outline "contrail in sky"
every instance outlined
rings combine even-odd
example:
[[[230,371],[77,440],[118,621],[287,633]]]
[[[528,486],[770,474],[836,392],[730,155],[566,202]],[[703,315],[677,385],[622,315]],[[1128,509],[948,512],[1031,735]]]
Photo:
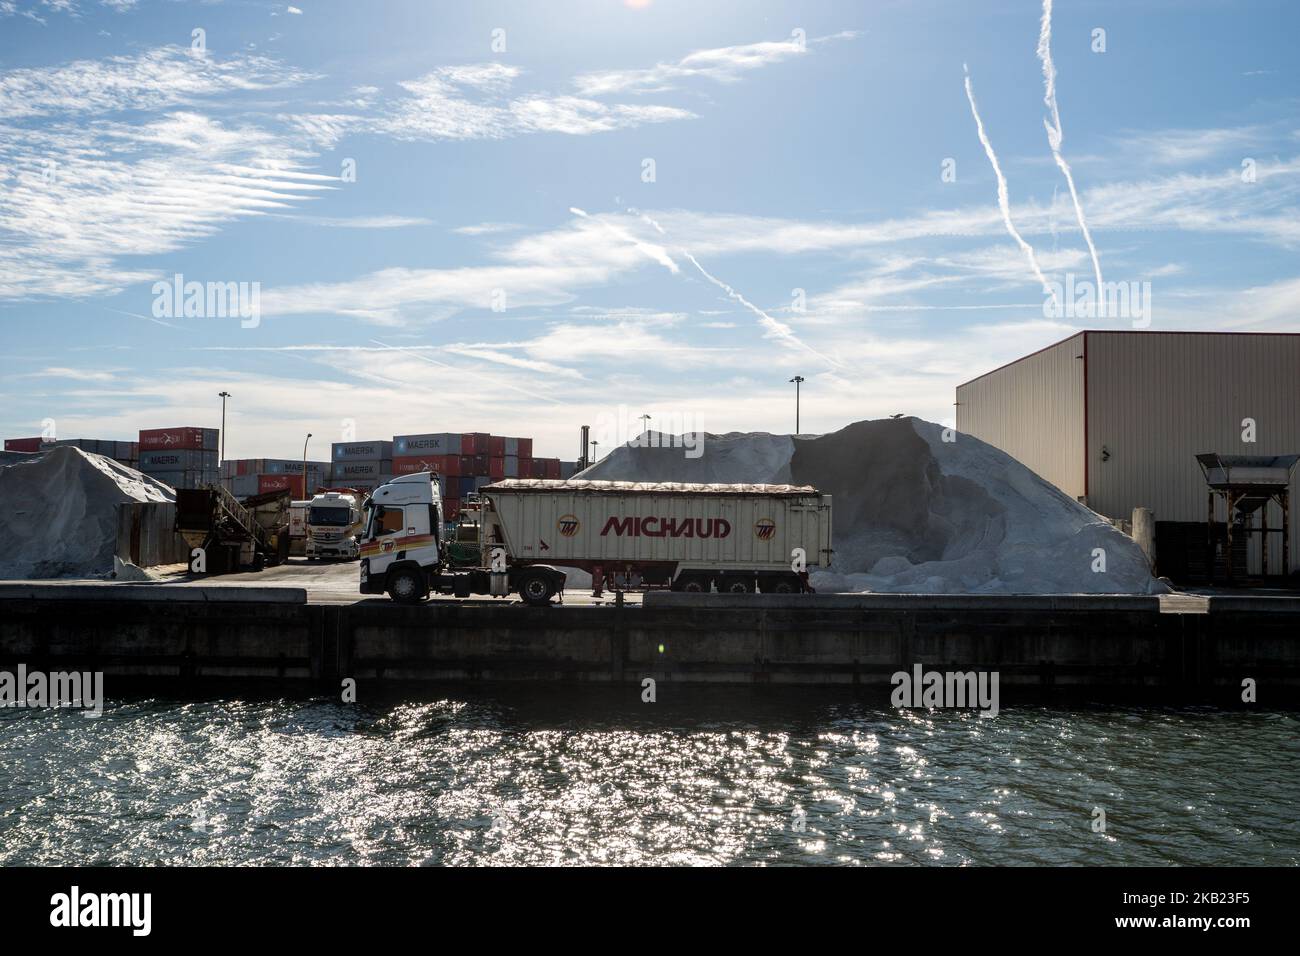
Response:
[[[1012,223],[1009,201],[1008,189],[1006,180],[978,112],[968,68],[964,64],[965,82],[965,89],[977,127],[978,135],[994,171],[997,181],[998,204],[1007,231],[1025,253],[1036,276],[1046,291],[1050,293],[1055,301],[1055,293],[1051,288],[1040,267],[1032,247],[1021,235]]]
[[[681,254],[692,263],[695,267],[706,279],[725,292],[728,296],[756,314],[760,320],[760,324],[767,330],[768,335],[796,348],[806,351],[832,366],[842,368],[842,363],[824,355],[802,341],[789,326],[775,319],[745,298],[742,294],[726,283],[710,274],[689,251],[682,249]],[[639,216],[642,220],[650,225],[660,234],[666,237],[667,233],[660,224],[648,215],[630,207],[627,212]]]
[[[748,300],[736,290],[723,281],[710,274],[689,251],[682,250],[683,254],[705,278],[722,290],[730,297],[759,316],[760,323],[767,331],[769,336],[778,339],[787,344],[806,351],[835,367],[843,367],[841,363],[819,352],[799,339],[790,327],[772,317]]]
[[[1099,295],[1102,288],[1102,277],[1098,255],[1089,230],[1069,165],[1064,158],[1060,149],[1063,136],[1055,91],[1056,72],[1051,54],[1051,21],[1053,0],[1044,0],[1037,54],[1041,61],[1045,84],[1045,94],[1044,101],[1051,111],[1051,121],[1043,120],[1052,153],[1068,184],[1076,213],[1076,217],[1091,255]]]
[[[570,207],[569,211],[576,215],[600,224],[615,237],[632,245],[638,250],[673,273],[678,273],[679,267],[661,246],[643,242],[630,232],[621,228],[617,228],[604,219],[595,219],[583,210],[577,207]]]

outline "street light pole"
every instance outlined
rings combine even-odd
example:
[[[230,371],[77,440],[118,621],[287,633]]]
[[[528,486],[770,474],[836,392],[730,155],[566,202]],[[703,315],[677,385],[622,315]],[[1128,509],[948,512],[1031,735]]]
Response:
[[[304,442],[302,473],[302,498],[306,500],[307,494],[307,445],[313,433],[308,433]]]
[[[796,426],[795,435],[799,434],[800,430],[800,386],[805,380],[803,376],[797,375],[788,381],[796,384]]]
[[[232,395],[224,390],[218,394],[222,399],[221,439],[221,459],[224,464],[225,458],[226,419],[226,400]]]

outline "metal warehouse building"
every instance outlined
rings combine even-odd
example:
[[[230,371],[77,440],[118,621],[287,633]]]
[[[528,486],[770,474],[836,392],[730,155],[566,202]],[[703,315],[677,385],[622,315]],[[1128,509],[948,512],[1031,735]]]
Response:
[[[1207,483],[1196,455],[1284,456],[1300,453],[1300,334],[1125,331],[1084,331],[961,385],[956,390],[956,430],[994,444],[1105,517],[1128,520],[1137,506],[1155,512],[1158,573],[1188,577],[1185,559],[1204,570],[1207,535]],[[1233,548],[1252,575],[1262,572],[1261,534],[1236,537]],[[1283,573],[1281,534],[1270,535],[1268,574]],[[1290,572],[1300,567],[1300,522],[1290,521]],[[1282,528],[1282,509],[1277,501],[1263,507],[1271,529]],[[1291,501],[1296,499],[1297,468],[1290,478]],[[1250,419],[1255,441],[1243,440]],[[1217,521],[1223,522],[1226,508],[1219,502]]]

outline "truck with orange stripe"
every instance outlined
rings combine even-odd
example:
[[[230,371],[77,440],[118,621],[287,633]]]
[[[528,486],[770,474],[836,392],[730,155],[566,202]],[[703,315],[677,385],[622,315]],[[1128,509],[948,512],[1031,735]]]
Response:
[[[590,571],[594,589],[661,587],[690,592],[783,593],[809,591],[808,569],[829,565],[831,557],[831,499],[809,486],[762,484],[704,484],[589,480],[504,479],[482,488],[478,531],[481,568],[459,568],[449,562],[437,478],[427,472],[398,477],[378,488],[367,502],[361,546],[361,591],[415,603],[436,592],[505,596],[516,592],[530,605],[545,605],[562,592],[567,578],[563,567]]]

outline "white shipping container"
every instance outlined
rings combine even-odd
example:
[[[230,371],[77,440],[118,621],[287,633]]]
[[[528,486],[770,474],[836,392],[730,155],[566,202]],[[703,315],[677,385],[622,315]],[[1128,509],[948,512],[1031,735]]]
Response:
[[[485,517],[485,541],[498,532],[511,556],[562,566],[588,567],[598,563],[612,570],[619,564],[671,563],[683,568],[790,571],[794,549],[803,549],[807,568],[828,566],[831,554],[831,498],[808,486],[660,483],[507,479],[486,487],[482,493],[491,503],[491,514]]]

